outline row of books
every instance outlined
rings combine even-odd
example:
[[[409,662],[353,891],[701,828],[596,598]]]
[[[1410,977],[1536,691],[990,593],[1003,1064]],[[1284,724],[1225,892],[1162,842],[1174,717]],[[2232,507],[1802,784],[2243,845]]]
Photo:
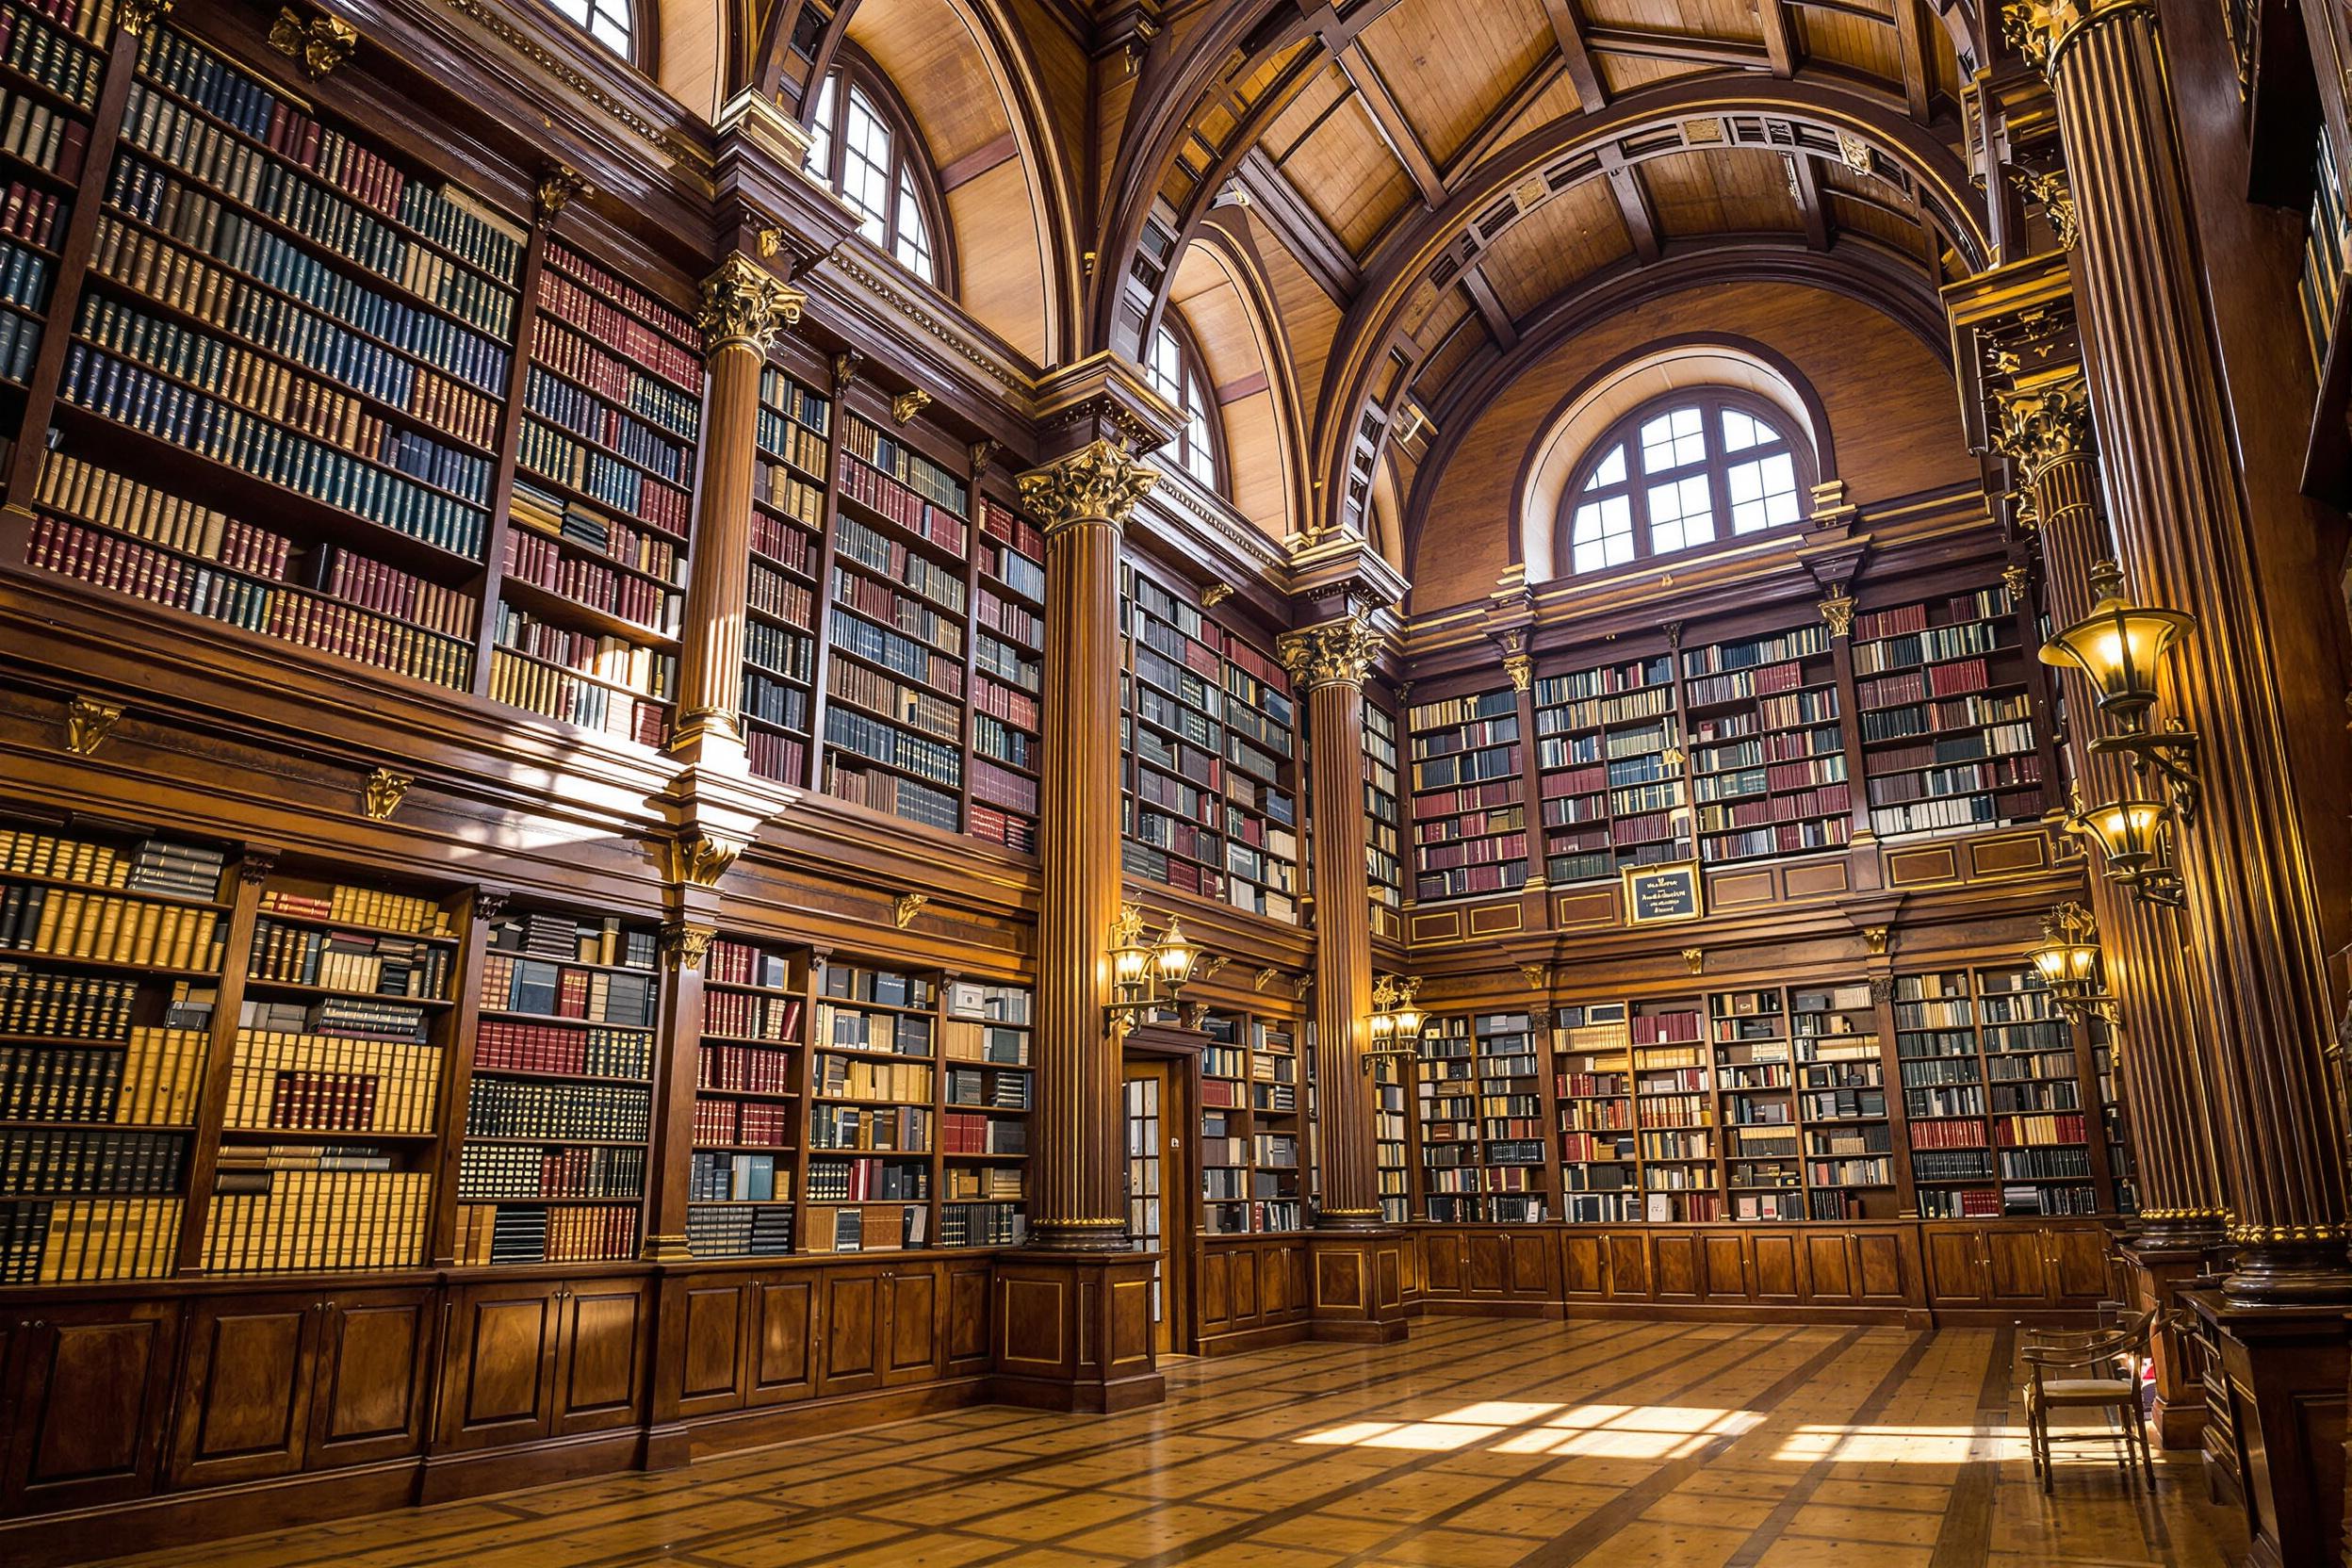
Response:
[[[160,904],[135,897],[32,885],[9,884],[0,890],[0,948],[66,957],[183,969],[220,967],[220,914],[215,909]]]
[[[696,1096],[693,1116],[694,1139],[697,1145],[744,1145],[765,1148],[787,1148],[792,1143],[790,1105]]]
[[[460,1152],[459,1195],[461,1200],[565,1199],[638,1199],[645,1193],[645,1152],[643,1148],[599,1147],[540,1149],[517,1146],[467,1144]]]
[[[445,999],[454,954],[450,948],[418,939],[286,925],[265,916],[256,918],[248,960],[248,978],[317,986],[334,989],[402,997]]]
[[[131,1031],[138,984],[131,980],[51,972],[0,960],[0,1033],[104,1041],[125,1039]]]
[[[650,1090],[627,1085],[553,1083],[478,1077],[472,1084],[465,1131],[471,1136],[560,1140],[581,1139],[643,1142],[650,1133]]]
[[[208,1050],[208,1036],[194,1031],[138,1026],[123,1046],[0,1046],[0,1121],[107,1121],[126,1125],[184,1126],[195,1120],[196,1097]]]
[[[458,1205],[453,1260],[460,1265],[493,1265],[622,1260],[637,1254],[637,1208],[619,1204],[586,1205],[485,1203]]]
[[[183,1203],[175,1199],[98,1199],[0,1205],[0,1284],[57,1283],[155,1277],[170,1273],[175,1259]]]
[[[170,1192],[178,1187],[188,1149],[187,1137],[176,1133],[119,1130],[0,1130],[0,1196],[108,1196]]]
[[[280,1128],[421,1134],[434,1133],[441,1053],[433,1046],[376,1040],[339,1039],[241,1028],[237,1037],[223,1126],[249,1129]]]
[[[210,1273],[243,1274],[416,1266],[423,1261],[432,1177],[419,1171],[273,1170],[266,1193],[216,1192],[206,1220],[203,1266]]]
[[[578,631],[544,619],[501,601],[495,612],[494,639],[499,653],[494,656],[494,671],[502,655],[521,655],[514,662],[521,671],[536,665],[556,666],[647,699],[636,711],[662,719],[658,705],[675,700],[678,665],[677,654],[612,635]],[[641,741],[650,730],[613,730]],[[559,717],[564,715],[531,703],[517,704]]]

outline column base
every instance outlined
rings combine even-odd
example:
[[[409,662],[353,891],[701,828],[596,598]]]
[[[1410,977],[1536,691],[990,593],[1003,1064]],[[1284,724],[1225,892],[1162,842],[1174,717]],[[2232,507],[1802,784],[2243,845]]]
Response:
[[[2344,1547],[2347,1373],[2352,1371],[2352,1339],[2342,1309],[2323,1307],[2240,1308],[2210,1289],[2183,1292],[2185,1303],[2211,1325],[2219,1346],[2222,1414],[2230,1429],[2220,1462],[2234,1467],[2251,1538],[2246,1568],[2281,1568],[2339,1563]]]
[[[1406,1340],[1410,1328],[1404,1315],[1402,1292],[1404,1235],[1392,1228],[1335,1227],[1310,1232],[1307,1239],[1310,1273],[1310,1336],[1313,1340],[1369,1344],[1391,1344]]]
[[[2173,1325],[2171,1316],[2182,1307],[2178,1294],[2199,1275],[2203,1266],[2204,1247],[2166,1246],[2157,1233],[2146,1231],[2116,1245],[2126,1265],[2128,1301],[2133,1312],[2163,1311],[2153,1346],[2156,1400],[2149,1423],[2153,1442],[2167,1449],[2194,1449],[2200,1446],[2207,1416],[2204,1391],[2196,1376],[2186,1334]]]
[[[2352,1307],[2352,1260],[2348,1260],[2344,1243],[2341,1239],[2323,1242],[2261,1242],[2240,1245],[2231,1270],[2222,1285],[2222,1294],[2232,1306],[2254,1308],[2333,1307],[2340,1311]]]
[[[1001,1255],[994,1268],[990,1394],[1000,1403],[1059,1411],[1110,1413],[1163,1401],[1166,1384],[1156,1368],[1149,1298],[1156,1253],[1129,1250],[1079,1252],[1026,1248]]]

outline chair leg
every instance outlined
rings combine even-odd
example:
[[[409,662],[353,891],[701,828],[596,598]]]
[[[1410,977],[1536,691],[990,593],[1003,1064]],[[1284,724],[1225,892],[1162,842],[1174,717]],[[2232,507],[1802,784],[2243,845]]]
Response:
[[[2139,1446],[2143,1475],[2149,1489],[2153,1492],[2155,1481],[2148,1423],[2139,1402],[2136,1388],[2131,1411]]]

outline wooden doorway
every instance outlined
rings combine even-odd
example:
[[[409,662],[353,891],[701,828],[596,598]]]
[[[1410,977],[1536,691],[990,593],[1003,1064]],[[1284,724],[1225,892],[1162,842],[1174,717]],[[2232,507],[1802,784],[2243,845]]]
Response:
[[[1156,1353],[1189,1353],[1193,1343],[1190,1299],[1193,1220],[1198,1180],[1192,1165],[1189,1058],[1155,1054],[1126,1057],[1124,1090],[1129,1223],[1136,1247],[1156,1250],[1160,1255],[1153,1281],[1152,1308]]]

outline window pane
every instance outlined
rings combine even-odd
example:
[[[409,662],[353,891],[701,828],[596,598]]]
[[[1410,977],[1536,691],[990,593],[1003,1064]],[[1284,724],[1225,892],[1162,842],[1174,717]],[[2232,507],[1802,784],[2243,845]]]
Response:
[[[1654,553],[1668,553],[1710,541],[1715,537],[1707,484],[1704,474],[1651,487],[1646,494],[1651,524],[1651,548]]]
[[[1735,466],[1727,471],[1726,478],[1731,502],[1732,522],[1735,533],[1743,534],[1796,521],[1798,511],[1792,457],[1784,452]]]
[[[900,262],[926,282],[935,281],[933,257],[919,196],[914,185],[911,170],[902,164],[898,185],[898,227],[893,250]]]
[[[1621,496],[1581,505],[1576,512],[1572,533],[1572,567],[1578,573],[1626,563],[1634,556],[1630,498]]]
[[[1746,414],[1734,410],[1724,410],[1722,415],[1723,444],[1726,452],[1739,452],[1764,443],[1770,436]]]
[[[1659,475],[1704,460],[1707,451],[1700,412],[1695,408],[1676,409],[1646,422],[1641,432],[1645,474]]]
[[[811,140],[805,166],[821,180],[829,183],[831,178],[831,153],[836,105],[837,74],[827,74],[820,90],[811,129]]]
[[[850,90],[844,139],[843,196],[861,216],[860,234],[878,244],[886,242],[891,153],[890,130],[872,104],[853,86]]]
[[[1626,475],[1625,447],[1621,443],[1595,470],[1585,487],[1587,492],[1625,482]]]
[[[1182,405],[1183,396],[1182,352],[1173,331],[1164,324],[1154,335],[1149,359],[1146,366],[1148,379],[1156,392],[1172,403]]]

